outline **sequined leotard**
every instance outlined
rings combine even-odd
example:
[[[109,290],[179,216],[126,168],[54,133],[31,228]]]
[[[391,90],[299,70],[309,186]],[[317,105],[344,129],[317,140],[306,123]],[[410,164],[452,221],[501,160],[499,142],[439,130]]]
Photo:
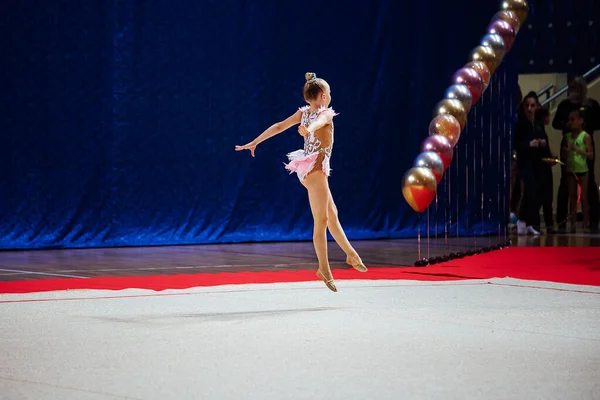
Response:
[[[304,148],[287,154],[290,163],[286,164],[286,168],[291,173],[296,172],[301,182],[310,173],[314,171],[321,170],[328,176],[330,175],[330,159],[332,151],[334,139],[334,124],[332,120],[331,123],[308,135],[304,139]],[[309,105],[299,108],[302,113],[301,125],[307,127],[316,120],[321,113],[333,109],[322,107],[315,111],[309,112]]]

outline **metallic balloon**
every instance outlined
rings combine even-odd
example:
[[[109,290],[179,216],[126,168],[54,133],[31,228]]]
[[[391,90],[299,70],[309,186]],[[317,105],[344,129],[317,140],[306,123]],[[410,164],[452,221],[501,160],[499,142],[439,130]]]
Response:
[[[496,34],[488,33],[482,39],[480,43],[481,45],[489,47],[493,50],[497,58],[501,61],[504,57],[507,51],[506,46],[502,37]]]
[[[443,161],[437,153],[429,151],[430,152],[424,152],[419,154],[415,161],[413,165],[415,167],[424,167],[430,169],[434,175],[436,179],[436,183],[439,184],[443,177],[444,171],[445,170]]]
[[[436,179],[433,173],[430,169],[423,167],[415,167],[407,171],[403,178],[402,187],[402,192],[404,197],[413,210],[420,213],[426,210],[435,197],[437,189]]]
[[[500,11],[495,14],[491,21],[492,22],[499,20],[503,20],[509,23],[517,35],[520,28],[520,21],[518,17],[514,11],[510,10],[506,10],[504,11]]]
[[[496,56],[493,50],[486,46],[479,45],[472,50],[470,54],[470,59],[475,62],[479,61],[484,63],[488,68],[493,75],[499,64],[499,61]],[[503,22],[501,21],[495,21],[498,22]]]
[[[447,138],[453,148],[457,143],[460,137],[461,129],[460,123],[458,121],[454,116],[447,114],[443,114],[435,117],[431,122],[429,126],[429,136],[437,135],[441,135]]]
[[[514,42],[516,34],[515,31],[509,23],[503,20],[496,20],[491,23],[488,27],[487,32],[490,34],[495,34],[500,36],[503,40],[506,47],[506,52],[510,51]]]
[[[450,142],[445,136],[441,135],[432,135],[427,138],[422,144],[421,148],[421,152],[425,152],[432,151],[438,154],[441,158],[444,164],[444,168],[447,169],[452,161],[453,155],[453,147]]]
[[[447,114],[454,116],[460,124],[462,130],[466,124],[467,120],[467,112],[464,107],[462,103],[458,100],[454,99],[444,99],[437,103],[434,109],[433,117],[438,115]]]
[[[472,104],[476,104],[480,97],[483,92],[484,87],[482,79],[476,71],[470,68],[464,67],[460,69],[453,75],[452,80],[455,84],[461,84],[467,86],[472,96]]]
[[[473,99],[471,92],[467,86],[463,84],[454,84],[447,89],[445,93],[445,98],[450,99],[454,99],[458,100],[462,103],[466,111],[468,114],[471,108]]]
[[[526,0],[503,0],[501,5],[501,9],[505,11],[509,11],[509,10],[514,12],[518,18],[521,26],[523,26],[528,16],[529,10],[529,6]]]
[[[488,67],[483,62],[479,61],[475,61],[467,64],[464,66],[466,67],[474,69],[479,74],[483,81],[484,87],[484,93],[487,88],[490,82],[491,78],[491,73]]]

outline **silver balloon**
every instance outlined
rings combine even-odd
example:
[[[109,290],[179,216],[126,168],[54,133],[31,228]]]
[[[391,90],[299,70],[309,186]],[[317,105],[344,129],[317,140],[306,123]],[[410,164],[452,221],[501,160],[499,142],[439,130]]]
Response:
[[[472,106],[472,96],[471,92],[467,86],[462,84],[454,84],[447,89],[445,94],[445,98],[450,99],[454,99],[460,101],[463,105],[467,114],[468,114]]]
[[[485,35],[482,39],[480,45],[488,47],[493,50],[496,56],[500,60],[502,60],[506,54],[507,48],[503,38],[497,34],[491,33]]]
[[[432,172],[435,177],[437,183],[439,184],[443,176],[445,168],[442,158],[435,152],[431,151],[427,151],[419,154],[414,163],[412,167],[421,167],[428,168]]]

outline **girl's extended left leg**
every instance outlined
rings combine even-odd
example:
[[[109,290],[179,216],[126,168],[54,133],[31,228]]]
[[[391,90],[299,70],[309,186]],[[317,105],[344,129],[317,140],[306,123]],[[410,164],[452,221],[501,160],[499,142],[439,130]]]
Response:
[[[336,242],[345,253],[347,257],[346,262],[360,272],[366,272],[367,270],[360,257],[347,238],[338,217],[338,211],[334,201],[330,190],[329,190],[328,213],[328,221],[327,226],[332,236]]]

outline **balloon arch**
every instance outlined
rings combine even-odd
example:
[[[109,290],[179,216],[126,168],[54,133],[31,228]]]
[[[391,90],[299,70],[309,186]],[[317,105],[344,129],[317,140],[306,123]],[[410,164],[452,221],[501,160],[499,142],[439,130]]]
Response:
[[[505,56],[511,49],[517,34],[527,18],[529,11],[529,6],[526,0],[506,0],[501,3],[501,10],[494,15],[479,45],[472,50],[469,56],[470,61],[456,72],[452,78],[452,84],[446,91],[443,99],[435,106],[432,120],[429,126],[429,135],[421,145],[421,153],[417,156],[411,169],[406,172],[403,178],[402,189],[404,197],[412,209],[419,213],[425,211],[436,196],[437,188],[453,158],[454,149],[467,122],[467,117],[471,109],[475,105],[486,90],[495,71]]]

